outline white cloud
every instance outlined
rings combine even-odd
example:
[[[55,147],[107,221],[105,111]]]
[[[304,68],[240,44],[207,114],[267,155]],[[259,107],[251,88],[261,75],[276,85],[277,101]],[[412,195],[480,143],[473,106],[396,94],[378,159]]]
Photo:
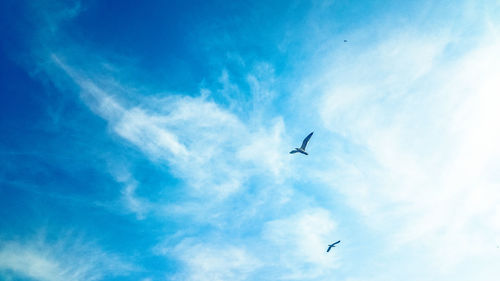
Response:
[[[142,200],[135,195],[135,192],[137,188],[137,183],[128,183],[122,191],[123,199],[125,204],[128,208],[128,209],[137,214],[137,218],[139,219],[143,219],[145,215],[145,213],[149,211],[149,209],[150,203],[143,200]]]
[[[85,241],[80,238],[75,238],[71,236],[67,236],[56,241],[48,242],[46,238],[38,237],[31,240],[17,241],[19,240],[3,241],[0,244],[0,276],[8,276],[13,273],[18,276],[31,278],[35,280],[48,281],[82,280],[83,281],[100,280],[106,276],[125,275],[131,271],[133,267],[125,262],[117,256],[103,251],[94,245]]]
[[[463,263],[486,257],[493,259],[498,234],[500,187],[497,173],[500,161],[500,124],[496,121],[500,119],[500,85],[497,78],[500,74],[500,43],[483,34],[476,44],[451,55],[449,50],[464,40],[450,34],[442,37],[415,32],[388,36],[386,41],[373,46],[371,51],[354,60],[345,74],[338,66],[321,77],[313,90],[323,92],[322,98],[312,102],[318,110],[325,128],[345,138],[353,148],[350,153],[332,148],[323,161],[333,168],[313,172],[334,189],[346,195],[349,204],[364,215],[365,222],[384,235],[391,237],[391,250],[397,252],[403,248],[419,249],[419,257],[433,260],[437,267],[431,270],[448,277],[449,272],[468,271],[456,267]],[[489,263],[467,270],[486,270],[493,273]]]
[[[216,245],[212,243],[198,243],[191,239],[185,239],[169,252],[173,254],[183,262],[184,267],[178,275],[174,276],[173,280],[217,281],[228,280],[248,280],[248,277],[262,265],[258,259],[251,255],[244,245],[239,245],[235,246],[229,245]]]
[[[274,126],[269,129],[263,129],[248,136],[248,142],[238,150],[238,158],[245,162],[252,162],[256,168],[260,168],[259,173],[264,173],[271,172],[280,183],[285,179],[281,176],[288,174],[290,168],[288,162],[290,158],[286,153],[289,148],[284,145],[284,141],[283,139],[285,127],[282,119],[278,119],[273,122]]]
[[[341,257],[335,249],[332,253],[327,254],[326,249],[327,245],[332,243],[335,236],[337,226],[328,211],[324,209],[316,208],[318,209],[307,209],[286,218],[270,221],[265,224],[263,233],[263,237],[270,242],[271,246],[274,250],[273,261],[270,262],[280,274],[279,279],[290,280],[303,280],[318,279],[322,280],[326,277],[334,270],[340,266],[339,261]]]
[[[170,166],[175,174],[186,181],[194,193],[201,196],[209,195],[217,199],[222,199],[241,189],[243,183],[257,169],[259,173],[264,172],[280,181],[288,171],[285,150],[289,148],[282,143],[285,133],[283,121],[279,118],[271,123],[271,128],[259,124],[247,125],[234,114],[202,96],[194,98],[185,96],[176,96],[141,98],[140,104],[128,107],[118,100],[126,93],[112,89],[107,83],[117,84],[115,80],[109,82],[102,79],[91,79],[92,75],[84,70],[76,71],[65,63],[56,55],[52,55],[53,62],[65,72],[79,88],[83,99],[94,112],[108,121],[112,130],[117,134],[133,144],[147,155],[153,161]]]

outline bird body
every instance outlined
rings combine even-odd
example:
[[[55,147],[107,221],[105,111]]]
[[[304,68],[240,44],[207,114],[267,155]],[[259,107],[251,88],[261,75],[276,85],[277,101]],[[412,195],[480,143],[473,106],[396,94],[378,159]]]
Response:
[[[307,155],[309,154],[304,150],[301,148],[296,148],[289,153],[292,154],[299,152],[297,153],[301,153]]]
[[[306,146],[314,132],[312,132],[304,139],[300,148],[295,148],[294,150],[290,151],[290,154],[299,153],[301,153],[307,155],[309,154],[305,151]]]

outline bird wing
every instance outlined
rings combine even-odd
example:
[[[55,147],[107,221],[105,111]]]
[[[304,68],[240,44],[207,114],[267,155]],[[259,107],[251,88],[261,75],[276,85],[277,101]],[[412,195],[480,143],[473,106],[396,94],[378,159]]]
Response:
[[[332,247],[330,244],[327,250],[328,253]]]
[[[290,154],[293,154],[299,152],[297,150],[294,150],[290,151]]]
[[[302,145],[301,146],[302,149],[305,150],[306,146],[310,139],[313,134],[313,132],[311,132],[303,141]]]
[[[337,245],[339,242],[340,244],[340,240],[334,243],[333,244],[333,245]]]

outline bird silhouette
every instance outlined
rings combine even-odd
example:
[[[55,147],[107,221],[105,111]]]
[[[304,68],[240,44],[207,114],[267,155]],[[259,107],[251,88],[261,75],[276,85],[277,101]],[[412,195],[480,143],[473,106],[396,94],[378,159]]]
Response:
[[[336,247],[334,246],[338,244],[339,243],[340,243],[340,240],[332,244],[330,244],[326,252],[328,252],[332,249],[331,248]]]
[[[303,154],[308,155],[308,154],[305,150],[306,146],[310,139],[313,134],[313,132],[312,132],[304,139],[300,148],[295,148],[294,150],[290,151],[290,154],[293,154],[298,152]]]

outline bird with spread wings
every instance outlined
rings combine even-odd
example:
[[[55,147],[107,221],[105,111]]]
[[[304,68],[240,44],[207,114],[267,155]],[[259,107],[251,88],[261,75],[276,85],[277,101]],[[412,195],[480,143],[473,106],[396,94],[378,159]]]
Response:
[[[305,150],[306,147],[310,139],[314,132],[312,132],[304,139],[300,148],[295,148],[294,150],[290,151],[290,154],[293,154],[298,152],[303,154],[308,155],[308,154]]]
[[[329,246],[326,252],[328,252],[332,249],[331,248],[336,247],[334,246],[338,244],[339,242],[340,244],[340,240],[334,243],[327,246]]]

